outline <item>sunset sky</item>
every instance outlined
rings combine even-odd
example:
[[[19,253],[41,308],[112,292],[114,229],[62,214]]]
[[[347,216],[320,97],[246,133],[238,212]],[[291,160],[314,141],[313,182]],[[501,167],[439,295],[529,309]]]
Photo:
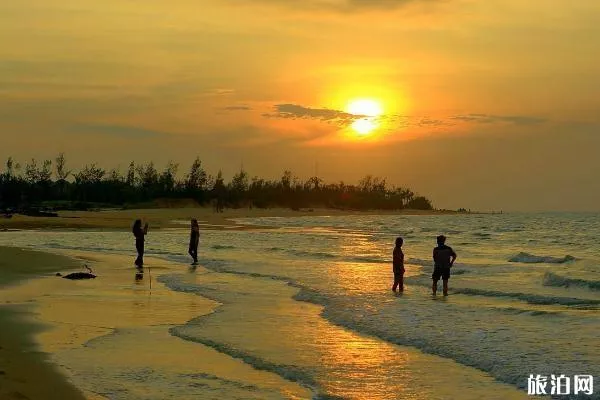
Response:
[[[211,0],[20,0],[0,2],[0,159],[53,158],[62,150],[73,169],[94,162],[105,167],[125,166],[131,161],[154,161],[160,168],[170,159],[180,163],[182,175],[198,154],[211,174],[222,168],[227,179],[242,166],[251,174],[275,179],[287,168],[303,179],[317,172],[326,181],[355,183],[366,174],[386,177],[390,184],[406,186],[432,199],[435,207],[489,210],[600,210],[600,112],[600,0]]]

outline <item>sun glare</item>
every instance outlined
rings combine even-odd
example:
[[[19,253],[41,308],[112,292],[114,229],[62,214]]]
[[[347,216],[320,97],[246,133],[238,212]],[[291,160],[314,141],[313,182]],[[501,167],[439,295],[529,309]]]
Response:
[[[378,124],[370,118],[363,118],[353,122],[351,126],[356,133],[360,135],[367,135],[377,128]]]
[[[359,135],[364,136],[371,134],[378,126],[377,117],[383,114],[383,111],[380,103],[374,100],[366,99],[360,99],[358,100],[354,100],[348,103],[347,112],[354,115],[361,117],[353,122],[351,125],[352,129]]]
[[[349,102],[348,107],[348,112],[351,114],[372,117],[378,116],[382,114],[382,108],[379,102],[373,100],[367,99],[361,99]]]

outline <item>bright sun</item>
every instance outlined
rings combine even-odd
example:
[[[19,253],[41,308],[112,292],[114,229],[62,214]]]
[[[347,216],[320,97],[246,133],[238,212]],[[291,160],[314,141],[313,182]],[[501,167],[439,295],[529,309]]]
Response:
[[[380,104],[376,101],[367,99],[361,99],[349,102],[348,107],[348,111],[350,114],[366,116],[370,117],[374,117],[378,116],[382,114],[382,108]]]
[[[364,99],[358,99],[360,100],[355,100],[348,103],[347,112],[354,115],[361,116],[362,118],[355,120],[351,125],[353,130],[360,135],[368,135],[378,127],[377,117],[383,114],[383,111],[380,103],[374,100]]]

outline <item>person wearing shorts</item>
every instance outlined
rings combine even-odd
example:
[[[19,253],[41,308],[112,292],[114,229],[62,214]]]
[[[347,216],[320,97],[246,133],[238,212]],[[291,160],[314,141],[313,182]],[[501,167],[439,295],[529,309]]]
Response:
[[[443,295],[448,296],[448,281],[450,277],[450,270],[457,257],[457,256],[453,249],[445,244],[446,240],[445,236],[441,235],[437,237],[437,242],[438,246],[433,249],[434,270],[432,276],[432,294],[435,296],[437,292],[437,285],[440,278],[443,280]]]
[[[394,282],[392,287],[392,291],[396,292],[397,287],[400,292],[403,292],[404,288],[403,281],[404,271],[405,273],[404,264],[404,255],[402,250],[403,240],[401,237],[398,237],[395,242],[395,247],[393,251],[393,266]]]

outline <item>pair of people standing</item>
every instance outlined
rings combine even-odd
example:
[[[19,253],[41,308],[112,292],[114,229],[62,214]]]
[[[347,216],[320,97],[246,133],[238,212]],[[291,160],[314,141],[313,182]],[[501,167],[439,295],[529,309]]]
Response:
[[[138,219],[133,223],[132,232],[136,240],[137,257],[134,264],[139,268],[143,267],[144,244],[146,236],[148,232],[148,223],[146,223],[142,229],[142,219]],[[198,259],[198,249],[200,233],[198,221],[195,219],[191,219],[191,227],[189,247],[188,253],[192,256],[193,263],[197,265]]]
[[[436,238],[438,246],[433,249],[433,253],[434,269],[432,275],[432,294],[436,296],[438,282],[442,277],[443,283],[443,292],[444,296],[448,296],[448,282],[450,275],[450,270],[457,257],[453,249],[445,244],[446,240],[445,236],[441,235]],[[394,283],[392,289],[395,292],[398,287],[401,292],[404,290],[403,277],[405,271],[404,266],[404,254],[402,251],[403,239],[398,236],[393,253],[393,261]]]

